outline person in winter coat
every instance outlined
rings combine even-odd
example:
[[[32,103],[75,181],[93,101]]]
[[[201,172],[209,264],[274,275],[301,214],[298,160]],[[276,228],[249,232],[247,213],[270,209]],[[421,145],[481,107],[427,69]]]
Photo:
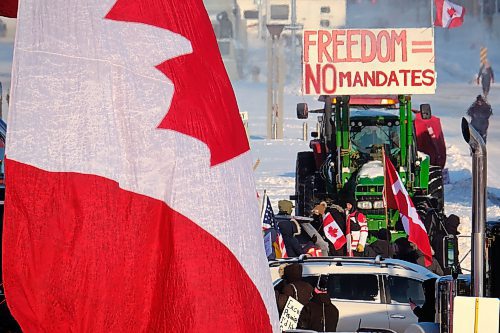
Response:
[[[409,303],[412,310],[417,317],[419,322],[435,322],[435,301],[436,303],[435,294],[435,286],[436,278],[431,278],[423,282],[423,286],[425,298],[424,304],[421,307],[416,305],[410,298]]]
[[[477,79],[477,83],[478,85],[481,78],[481,82],[484,98],[487,98],[489,93],[490,87],[490,85],[494,83],[494,73],[492,68],[488,60],[486,60],[480,67]]]
[[[297,257],[301,255],[306,253],[295,236],[299,235],[301,231],[300,226],[296,220],[292,219],[279,219],[278,227],[282,235],[288,257]]]
[[[390,241],[390,234],[388,230],[384,228],[378,230],[377,235],[377,240],[370,244],[365,247],[365,257],[376,257],[378,254],[385,258],[393,258],[394,254],[394,248]]]
[[[341,247],[339,250],[336,250],[334,246],[331,242],[325,235],[323,227],[323,214],[330,213],[333,218],[341,229],[342,233],[346,233],[345,226],[345,222],[344,209],[338,205],[332,204],[329,207],[326,202],[322,202],[318,205],[316,205],[312,211],[312,216],[315,220],[311,223],[318,232],[322,238],[328,245],[328,254],[331,256],[346,256],[346,246]]]
[[[435,257],[433,256],[431,266],[425,266],[425,257],[421,251],[417,249],[415,245],[406,238],[402,237],[403,238],[398,238],[395,242],[396,251],[395,252],[394,258],[407,261],[425,267],[436,274],[443,275],[442,269]]]
[[[489,119],[492,114],[492,109],[490,105],[484,99],[481,95],[478,95],[475,102],[468,108],[467,114],[471,119],[471,124],[478,132],[482,137],[486,144],[487,132],[489,125]]]
[[[368,235],[368,227],[367,220],[364,214],[357,211],[356,206],[356,202],[353,198],[349,198],[346,203],[346,230],[345,234],[347,239],[347,248],[348,256],[361,256],[364,252],[365,247]]]
[[[432,238],[431,246],[435,252],[435,256],[437,260],[443,269],[444,276],[451,274],[451,268],[444,268],[443,239],[448,235],[452,235],[457,236],[461,233],[458,231],[458,227],[460,224],[460,218],[454,214],[450,214],[439,227]],[[459,273],[461,272],[460,267],[457,267]],[[458,251],[458,249],[455,250]]]
[[[313,293],[310,301],[305,305],[300,314],[298,326],[299,328],[312,330],[318,332],[335,332],[336,330],[339,318],[339,311],[336,306],[332,304],[330,297],[327,292],[327,276],[320,276],[318,283]]]
[[[284,297],[285,302],[284,306],[289,296],[295,299],[303,305],[307,304],[312,294],[314,288],[308,283],[302,280],[302,264],[294,263],[289,265],[284,268],[284,273],[283,278],[287,284],[286,284],[281,293]]]
[[[216,17],[218,22],[219,22],[219,29],[215,31],[218,39],[233,38],[233,25],[231,21],[230,21],[228,17],[228,13],[225,11],[218,13]]]

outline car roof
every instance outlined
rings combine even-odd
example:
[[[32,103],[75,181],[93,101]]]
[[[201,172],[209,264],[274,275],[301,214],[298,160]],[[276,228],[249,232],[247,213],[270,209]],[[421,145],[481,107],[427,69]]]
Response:
[[[339,257],[308,257],[303,256],[296,258],[274,260],[269,262],[272,277],[274,282],[280,278],[278,270],[282,264],[291,263],[300,263],[303,267],[303,276],[326,274],[387,274],[393,276],[401,276],[421,280],[425,280],[431,278],[437,278],[438,276],[422,266],[405,261],[396,259],[386,259],[379,256],[375,258]]]

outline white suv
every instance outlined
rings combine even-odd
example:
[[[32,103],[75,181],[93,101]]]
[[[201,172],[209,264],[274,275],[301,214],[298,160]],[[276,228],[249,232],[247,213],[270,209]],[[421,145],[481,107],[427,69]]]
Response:
[[[314,257],[302,257],[296,258],[274,260],[269,263],[275,289],[280,290],[284,282],[279,275],[279,266],[285,263],[297,262],[303,266],[303,280],[309,282],[314,288],[319,275],[328,275],[328,292],[333,302],[339,311],[338,332],[355,332],[359,327],[382,328],[390,329],[399,333],[403,333],[409,325],[418,321],[410,308],[409,299],[419,305],[423,305],[424,297],[422,282],[430,278],[437,278],[438,276],[425,268],[402,260],[377,258]]]

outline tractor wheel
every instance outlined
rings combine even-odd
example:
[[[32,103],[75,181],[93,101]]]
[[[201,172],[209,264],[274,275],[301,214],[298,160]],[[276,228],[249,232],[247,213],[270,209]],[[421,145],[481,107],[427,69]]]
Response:
[[[309,215],[312,198],[314,190],[314,177],[316,170],[313,152],[299,152],[297,156],[296,167],[296,177],[295,192],[296,196],[295,211],[298,216],[305,216]]]
[[[304,206],[303,216],[310,216],[311,212],[316,204],[317,204],[317,200],[315,198],[315,194],[317,191],[317,185],[316,178],[318,178],[314,175],[309,175],[305,177],[304,186],[304,203],[303,208]]]
[[[428,198],[430,196],[432,204],[437,211],[441,213],[444,212],[444,186],[442,170],[440,167],[434,166],[430,167],[429,175]]]

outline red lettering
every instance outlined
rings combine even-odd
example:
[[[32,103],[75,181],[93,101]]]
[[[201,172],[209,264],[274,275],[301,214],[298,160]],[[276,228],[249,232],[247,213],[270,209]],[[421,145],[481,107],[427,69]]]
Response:
[[[320,64],[316,64],[316,73],[314,73],[312,69],[310,64],[306,63],[308,64],[305,64],[305,79],[304,81],[306,94],[311,94],[311,84],[314,89],[314,93],[316,94],[320,94],[320,72],[321,66]]]
[[[367,87],[368,87],[368,81],[370,84],[370,86],[372,86],[376,85],[375,72],[373,71],[371,72],[364,72],[364,86]]]
[[[346,61],[349,62],[359,62],[361,58],[353,58],[352,55],[352,48],[353,46],[358,45],[359,42],[357,40],[353,40],[353,36],[357,36],[360,35],[360,30],[348,30],[347,33],[346,50],[347,54]]]
[[[399,83],[396,72],[395,71],[391,71],[389,79],[387,83],[387,86],[391,86],[393,83],[397,86],[399,86]]]
[[[347,81],[347,84],[345,84],[347,87],[351,87],[352,80],[351,76],[351,72],[340,72],[338,82],[339,80],[339,86],[341,87],[345,86],[344,85],[344,81]]]
[[[421,82],[426,86],[431,86],[434,84],[435,80],[435,74],[433,70],[428,69],[423,71],[422,76],[424,80]]]
[[[325,64],[322,69],[322,77],[321,75],[322,80],[322,84],[323,92],[330,95],[330,94],[334,94],[336,90],[336,69],[334,65],[332,64]],[[332,83],[331,81],[332,87],[328,89],[326,80],[329,70],[332,77]]]
[[[328,51],[328,47],[332,42],[332,38],[331,34],[327,31],[323,30],[319,30],[318,33],[318,63],[322,63],[324,58],[326,58],[326,62],[332,62],[332,57],[329,53]],[[326,41],[325,39],[326,36]]]
[[[345,30],[332,30],[332,45],[334,61],[332,61],[336,63],[340,62],[344,62],[347,60],[345,59],[341,59],[339,56],[338,47],[344,45],[344,41],[338,40],[338,36],[342,36],[345,35]]]
[[[312,35],[316,35],[316,31],[314,31],[306,30],[304,33],[304,62],[307,63],[309,62],[309,51],[310,47],[316,45],[316,43],[315,41],[310,39]]]
[[[408,61],[407,60],[407,41],[406,30],[402,30],[400,34],[398,35],[396,31],[392,30],[391,33],[391,38],[393,41],[392,45],[393,51],[391,61],[395,61],[395,48],[396,44],[401,44],[401,52],[402,56],[401,60],[404,62]]]
[[[360,72],[357,71],[355,75],[354,80],[352,87],[354,87],[358,85],[363,86],[363,82],[361,77]]]
[[[419,70],[412,70],[411,75],[412,80],[411,81],[411,86],[421,86],[422,84],[420,80],[420,76],[419,74],[423,71]]]
[[[376,38],[375,34],[371,31],[367,30],[362,30],[361,33],[361,62],[366,63],[371,62],[375,59],[376,55]],[[369,39],[370,52],[371,53],[367,54],[367,47],[368,41]]]
[[[385,30],[383,30],[379,32],[377,39],[377,46],[378,60],[383,63],[384,63],[388,62],[391,58],[391,54],[395,51],[393,49],[393,45],[391,46],[389,33]],[[386,54],[385,56],[382,55],[383,49],[384,48],[385,48]],[[383,47],[383,39],[385,39],[384,46],[386,47]]]
[[[408,84],[408,74],[412,71],[408,70],[399,70],[399,73],[403,74],[404,79],[403,83],[404,81],[404,86],[407,86]]]
[[[376,71],[376,85],[377,87],[384,86],[387,82],[388,77],[387,76],[383,71]],[[384,79],[382,80],[381,81],[381,76]]]

